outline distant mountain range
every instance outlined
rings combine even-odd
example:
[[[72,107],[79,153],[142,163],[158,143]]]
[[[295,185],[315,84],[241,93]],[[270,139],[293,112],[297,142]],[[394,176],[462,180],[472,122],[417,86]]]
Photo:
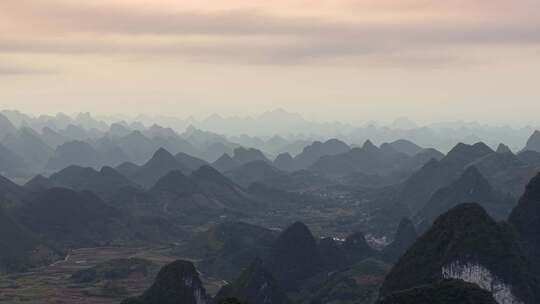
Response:
[[[448,151],[459,142],[472,143],[482,141],[493,147],[505,142],[514,151],[538,151],[538,132],[533,132],[534,128],[513,129],[509,127],[491,127],[478,124],[436,124],[425,127],[419,127],[404,118],[387,127],[375,126],[355,127],[337,123],[315,123],[307,121],[298,115],[279,110],[266,113],[257,118],[250,119],[236,118],[223,118],[215,115],[203,121],[189,120],[189,124],[170,118],[161,120],[162,125],[157,125],[158,119],[153,121],[148,117],[139,117],[142,121],[133,120],[129,122],[107,118],[97,118],[88,113],[83,113],[73,116],[62,114],[35,117],[18,112],[5,110],[0,113],[0,144],[23,161],[10,167],[1,162],[7,152],[0,154],[0,172],[15,177],[26,177],[30,175],[58,170],[70,165],[92,166],[98,169],[103,165],[114,166],[127,161],[140,164],[149,159],[154,152],[162,147],[174,154],[181,152],[212,163],[227,154],[234,158],[233,150],[239,147],[258,149],[266,158],[273,159],[283,153],[275,164],[279,169],[291,171],[310,168],[321,157],[344,153],[368,140],[379,145],[385,152],[389,147],[398,152],[412,156],[420,153],[421,146],[434,148],[443,152]],[[215,166],[221,171],[232,169],[231,164],[220,165],[218,161]],[[258,132],[259,126],[269,132]],[[296,160],[291,162],[286,153]],[[246,160],[234,159],[242,164]]]

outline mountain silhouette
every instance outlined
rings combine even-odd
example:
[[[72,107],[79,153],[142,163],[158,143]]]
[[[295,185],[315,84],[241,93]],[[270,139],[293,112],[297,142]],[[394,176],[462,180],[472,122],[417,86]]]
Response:
[[[113,167],[130,160],[128,154],[116,143],[111,139],[107,137],[102,137],[94,144],[96,150],[99,154],[102,160],[102,165],[113,166]]]
[[[124,125],[121,123],[112,123],[109,128],[108,133],[108,135],[116,137],[122,137],[127,135],[133,131],[128,127]]]
[[[471,202],[476,202],[482,206],[490,215],[496,219],[501,220],[506,218],[514,206],[512,199],[496,191],[482,175],[475,166],[469,166],[466,170],[459,178],[448,186],[437,190],[432,196],[429,201],[418,213],[416,217],[418,222],[425,221],[431,223],[440,215],[462,203]]]
[[[250,162],[244,164],[223,173],[229,178],[238,184],[244,187],[247,187],[253,183],[261,181],[267,179],[275,178],[284,174],[282,171],[274,167],[269,163],[262,160],[258,160]]]
[[[415,213],[425,206],[435,192],[441,188],[447,186],[459,177],[464,171],[469,164],[481,158],[496,153],[486,145],[482,143],[471,145],[459,143],[443,158],[440,160],[433,159],[428,162],[420,169],[414,173],[405,181],[400,186],[396,196],[401,204],[407,206],[412,213]]]
[[[130,161],[140,164],[148,160],[155,152],[159,147],[154,144],[152,140],[143,135],[140,131],[136,130],[122,137],[115,138],[115,142],[128,156]]]
[[[178,161],[173,155],[163,148],[159,148],[154,154],[151,159],[141,166],[132,176],[128,176],[129,178],[146,188],[150,188],[162,177],[171,171],[176,170],[186,173],[190,172],[190,169],[186,166]]]
[[[251,148],[237,147],[239,148],[234,149],[232,159],[237,163],[240,165],[259,160],[267,162],[270,162],[266,157],[261,151],[257,149]]]
[[[201,159],[182,152],[179,152],[174,156],[176,160],[182,164],[188,169],[188,173],[190,173],[196,170],[205,165],[209,165],[207,164],[209,163]]]
[[[233,159],[230,155],[225,153],[214,162],[212,163],[212,167],[213,167],[222,172],[225,172],[233,169],[240,165],[240,163]]]
[[[497,148],[496,151],[498,153],[512,153],[511,149],[506,145],[502,143],[500,143]]]
[[[57,187],[60,187],[60,185],[48,178],[43,176],[44,175],[37,175],[23,185],[24,188],[26,192],[31,193],[42,192],[42,191]]]
[[[77,191],[86,190],[91,191],[107,201],[112,199],[116,194],[124,188],[129,188],[138,189],[141,187],[110,167],[104,167],[99,171],[86,167],[75,166],[73,165],[51,175],[49,179],[52,183],[66,187]]]
[[[141,167],[131,162],[124,162],[119,165],[115,167],[115,170],[126,177],[134,176],[136,173],[140,168]]]
[[[388,145],[389,146],[396,151],[402,153],[404,153],[410,156],[413,156],[423,151],[424,150],[423,148],[408,140],[401,139],[389,143],[385,143],[381,145],[382,150],[383,149]]]
[[[226,210],[233,210],[245,212],[251,210],[255,207],[254,203],[249,194],[216,170],[209,166],[205,165],[198,169],[188,176],[179,171],[171,171],[163,177],[159,179],[153,187],[149,189],[149,193],[153,198],[155,206],[162,206],[160,209],[170,215],[193,215],[197,214],[201,216],[207,213],[214,214],[223,212]]]
[[[398,152],[393,149],[381,149],[375,146],[372,142],[367,140],[361,148],[354,148],[345,153],[323,156],[312,165],[308,170],[334,175],[344,175],[356,172],[360,172],[368,174],[388,174],[395,170],[400,170],[400,164],[404,164],[410,157],[403,153]]]
[[[65,129],[59,131],[61,135],[71,140],[82,141],[88,140],[90,137],[87,130],[81,126],[76,125],[72,123],[71,123],[67,125]]]
[[[4,139],[7,135],[12,135],[16,133],[17,131],[16,127],[15,127],[7,117],[1,114],[0,115],[0,141]]]
[[[141,296],[127,299],[121,302],[123,304],[175,304],[179,303],[192,304],[205,304],[208,300],[205,289],[199,277],[197,270],[191,262],[178,260],[164,266],[159,272],[152,286],[145,291]]]
[[[35,171],[38,171],[45,167],[47,162],[54,152],[52,148],[47,145],[44,141],[40,139],[38,134],[29,128],[23,128],[18,130],[15,134],[9,134],[2,140],[1,144],[14,153],[19,157],[23,159],[27,166]]]
[[[347,144],[339,140],[335,139],[331,139],[325,142],[315,141],[310,145],[305,147],[301,153],[297,155],[294,159],[295,163],[295,169],[307,169],[323,156],[327,156],[340,154],[348,152],[350,148]]]
[[[62,144],[70,140],[71,139],[67,137],[54,130],[49,127],[44,127],[41,132],[41,139],[49,146],[54,149],[55,149]]]
[[[286,171],[294,171],[295,169],[295,162],[292,156],[288,153],[281,153],[274,159],[273,164],[275,167],[281,170]]]
[[[283,287],[285,291],[292,291],[298,288],[301,280],[305,279],[323,270],[324,268],[324,262],[319,253],[317,244],[310,230],[302,222],[296,222],[290,226],[279,235],[271,251],[268,264],[268,268],[276,279],[279,285]]]
[[[533,151],[540,152],[540,131],[536,130],[530,137],[527,142],[525,147],[524,150],[528,150]]]
[[[48,161],[47,165],[47,169],[52,170],[61,170],[71,165],[75,165],[85,167],[99,168],[103,165],[104,161],[99,153],[88,143],[81,141],[69,141],[57,147],[54,153]]]

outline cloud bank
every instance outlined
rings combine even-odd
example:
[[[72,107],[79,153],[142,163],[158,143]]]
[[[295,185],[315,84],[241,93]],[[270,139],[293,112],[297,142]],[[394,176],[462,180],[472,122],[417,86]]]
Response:
[[[414,64],[421,65],[418,54],[427,54],[426,63],[431,64],[435,58],[444,58],[461,56],[454,50],[470,47],[537,47],[540,42],[540,6],[537,1],[520,0],[512,2],[510,9],[500,1],[452,1],[453,5],[431,1],[412,0],[397,2],[384,0],[379,3],[371,1],[354,1],[341,3],[340,9],[358,13],[358,18],[337,14],[310,16],[299,14],[278,14],[255,7],[234,7],[218,10],[182,10],[182,6],[174,10],[169,10],[165,7],[149,9],[139,7],[120,5],[114,1],[104,4],[89,5],[80,1],[9,1],[0,4],[0,17],[4,16],[5,23],[32,23],[32,27],[19,33],[8,33],[0,39],[0,53],[74,54],[121,55],[151,55],[169,56],[220,63],[226,62],[250,64],[308,64],[330,62],[334,59],[381,56],[395,62],[395,57],[404,53],[415,59]],[[395,18],[375,18],[390,13],[396,14]],[[441,52],[440,56],[429,56],[430,52]]]

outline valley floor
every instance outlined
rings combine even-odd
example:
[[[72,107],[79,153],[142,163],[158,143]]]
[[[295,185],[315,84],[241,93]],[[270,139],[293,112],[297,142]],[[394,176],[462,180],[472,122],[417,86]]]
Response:
[[[30,272],[6,275],[0,275],[0,303],[61,304],[67,303],[94,304],[116,304],[126,297],[140,294],[153,283],[154,276],[133,276],[128,279],[115,281],[113,285],[108,285],[104,282],[75,284],[70,278],[72,274],[79,270],[88,268],[109,260],[119,258],[130,258],[134,257],[147,259],[161,266],[176,259],[169,254],[171,248],[167,247],[152,248],[144,247],[100,247],[72,250],[66,259]],[[212,281],[205,279],[209,283],[208,290],[217,290],[220,286]]]

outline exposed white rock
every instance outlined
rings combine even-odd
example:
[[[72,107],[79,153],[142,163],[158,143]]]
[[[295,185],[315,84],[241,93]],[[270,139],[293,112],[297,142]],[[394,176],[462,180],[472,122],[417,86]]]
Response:
[[[201,288],[197,288],[195,289],[194,290],[194,297],[196,301],[197,304],[206,304],[206,300],[204,296],[203,298],[203,292]]]
[[[477,284],[479,287],[492,293],[498,304],[523,304],[523,302],[513,295],[511,291],[511,287],[498,278],[486,268],[479,264],[475,264],[467,262],[454,261],[442,268],[442,274],[443,278],[452,279],[460,279],[466,282]]]
[[[191,288],[193,283],[193,277],[189,276],[183,278],[184,284],[186,287]]]
[[[195,278],[192,276],[186,276],[182,278],[182,280],[184,284],[187,288],[193,288],[193,294],[197,304],[206,304],[206,299],[204,296],[205,293],[203,292],[202,288],[195,286],[195,287],[193,286],[198,284],[194,284]]]

